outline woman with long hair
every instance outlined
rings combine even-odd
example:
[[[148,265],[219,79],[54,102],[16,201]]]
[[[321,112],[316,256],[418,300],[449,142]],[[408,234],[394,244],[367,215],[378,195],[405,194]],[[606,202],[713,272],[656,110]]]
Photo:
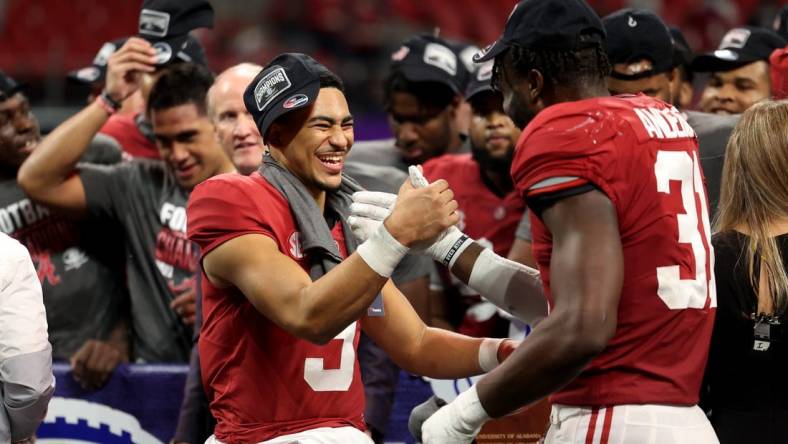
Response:
[[[706,376],[705,407],[712,413],[710,418],[722,444],[747,442],[770,443],[788,443],[788,349],[785,312],[788,305],[788,274],[786,267],[788,256],[788,101],[764,101],[753,106],[746,111],[732,133],[726,149],[719,212],[715,225],[714,245],[718,306]]]

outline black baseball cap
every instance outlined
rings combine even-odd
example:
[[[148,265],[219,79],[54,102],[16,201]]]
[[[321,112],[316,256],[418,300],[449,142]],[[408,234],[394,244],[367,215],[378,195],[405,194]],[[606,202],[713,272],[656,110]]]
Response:
[[[470,100],[474,96],[480,93],[489,91],[490,92],[494,91],[491,82],[494,62],[493,60],[489,60],[479,65],[475,71],[471,75],[465,91],[465,96],[466,100]]]
[[[483,49],[474,56],[474,61],[478,63],[493,59],[514,44],[527,48],[558,50],[574,50],[584,48],[598,42],[605,43],[605,31],[600,19],[590,6],[583,0],[523,0],[515,6],[508,19],[502,36],[497,40]]]
[[[87,84],[103,81],[106,75],[107,64],[109,57],[125,43],[128,37],[117,39],[104,43],[94,58],[91,65],[68,73],[67,78],[78,83]]]
[[[11,97],[17,93],[23,91],[27,85],[23,83],[18,82],[4,72],[0,70],[0,101],[3,101]]]
[[[785,39],[788,40],[788,5],[784,5],[781,9],[775,18],[773,24],[773,30]]]
[[[189,61],[204,65],[205,57],[204,52],[195,38],[188,33],[192,30],[205,27],[212,28],[214,20],[214,12],[210,3],[205,0],[144,0],[140,14],[138,35],[150,42],[156,51],[157,65],[163,65],[173,61]]]
[[[464,85],[467,75],[466,70],[453,45],[440,37],[428,34],[420,34],[404,40],[399,49],[391,55],[391,72],[399,72],[410,82],[425,82],[430,81],[444,84],[457,94],[462,94]]]
[[[683,66],[689,68],[689,66],[692,62],[695,56],[690,46],[681,30],[675,26],[669,26],[669,30],[674,44],[674,60],[675,66]]]
[[[622,72],[615,69],[610,73],[611,77],[623,80],[635,80],[666,72],[674,68],[674,47],[672,38],[666,25],[657,15],[649,11],[627,8],[615,12],[603,18],[602,22],[607,36],[607,55],[612,65],[626,64],[631,67]],[[651,63],[647,66],[634,64],[644,59]]]
[[[320,88],[320,75],[324,73],[331,73],[328,69],[307,55],[299,53],[285,53],[277,56],[255,77],[246,89],[243,96],[245,106],[252,116],[261,135],[265,138],[267,130],[276,119],[287,113],[313,104],[318,96]]]
[[[460,63],[458,63],[459,71],[458,69],[459,83],[461,85],[460,92],[466,91],[477,69],[477,65],[473,62],[473,57],[480,49],[477,45],[462,41],[446,39],[446,41],[451,49],[453,49]]]
[[[729,30],[723,38],[717,50],[696,57],[691,66],[693,71],[702,72],[720,72],[729,71],[750,63],[761,60],[768,62],[769,57],[774,50],[786,46],[786,41],[778,34],[766,28],[748,26]]]

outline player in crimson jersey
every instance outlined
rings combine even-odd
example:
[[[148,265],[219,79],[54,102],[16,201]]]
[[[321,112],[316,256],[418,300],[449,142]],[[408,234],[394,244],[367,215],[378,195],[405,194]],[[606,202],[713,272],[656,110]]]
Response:
[[[248,86],[243,98],[270,150],[260,170],[250,176],[222,175],[193,189],[188,210],[188,237],[198,243],[202,252],[204,322],[199,341],[203,379],[217,427],[209,442],[244,443],[264,442],[371,443],[364,433],[364,394],[355,355],[361,328],[405,370],[437,378],[464,377],[490,370],[515,347],[511,341],[473,338],[426,327],[388,277],[403,255],[457,222],[456,203],[444,180],[423,189],[403,186],[396,209],[371,238],[359,245],[345,223],[356,183],[341,174],[344,160],[353,142],[353,119],[348,110],[340,79],[304,54],[283,54],[274,59]],[[445,236],[428,248],[442,257],[454,253],[456,240]]]
[[[604,79],[610,68],[604,50],[605,35],[599,18],[583,0],[524,0],[514,8],[501,38],[478,55],[477,61],[495,60],[493,84],[503,93],[505,110],[524,131],[518,142],[511,176],[530,209],[535,254],[552,310],[508,360],[422,424],[423,443],[468,443],[487,418],[501,416],[552,393],[553,409],[546,443],[713,443],[718,441],[704,413],[696,405],[707,356],[716,303],[707,206],[694,131],[671,105],[642,95],[609,98]]]
[[[490,82],[493,64],[491,60],[474,72],[465,92],[466,100],[470,103],[472,114],[469,135],[472,154],[447,154],[427,161],[423,167],[424,176],[430,181],[445,179],[454,193],[459,206],[460,222],[458,228],[464,231],[467,235],[492,249],[496,253],[504,257],[510,251],[518,224],[523,216],[525,205],[516,192],[509,172],[516,142],[521,132],[503,111],[500,93],[493,91]],[[488,336],[507,335],[510,322],[501,318],[492,304],[479,299],[478,294],[447,273],[441,273],[442,292],[436,291],[431,297],[433,307],[446,307],[441,310],[433,310],[433,316],[448,321],[452,327],[456,324],[456,331],[474,336]],[[460,308],[461,312],[451,309],[455,307]]]

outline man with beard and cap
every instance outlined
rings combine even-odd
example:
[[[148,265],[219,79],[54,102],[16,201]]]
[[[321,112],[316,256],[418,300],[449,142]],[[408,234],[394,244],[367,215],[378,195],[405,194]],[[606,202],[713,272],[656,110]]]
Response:
[[[404,171],[408,165],[420,164],[429,159],[448,153],[467,152],[469,147],[462,140],[457,113],[463,101],[462,92],[465,68],[451,44],[439,37],[426,34],[421,34],[405,40],[397,51],[392,54],[390,70],[384,85],[384,99],[394,140],[359,142],[348,160],[367,164],[392,166]]]
[[[141,109],[132,114],[116,113],[102,126],[100,132],[115,139],[125,152],[132,156],[158,159],[159,155],[149,117],[142,111],[146,106],[150,91],[155,81],[168,67],[181,63],[192,63],[207,66],[204,50],[197,39],[188,32],[201,27],[213,28],[214,10],[208,1],[151,0],[144,0],[139,19],[138,37],[147,40],[155,51],[154,71],[140,73],[142,78],[138,92],[128,99],[132,103],[140,102]],[[113,102],[114,98],[104,97],[121,110],[133,106],[124,102]]]
[[[605,49],[605,32],[601,20],[583,0],[523,0],[515,7],[500,38],[478,55],[477,62],[495,59],[493,86],[502,92],[504,108],[518,127],[524,128],[516,149],[512,167],[512,181],[530,209],[535,252],[551,311],[509,358],[429,418],[421,428],[423,443],[469,443],[489,417],[500,417],[551,394],[553,409],[545,443],[620,442],[692,444],[718,443],[708,419],[697,404],[714,321],[716,296],[708,214],[695,134],[679,112],[666,103],[644,95],[609,97],[606,81],[610,68]]]
[[[682,75],[680,64],[685,58],[676,39],[672,36],[670,30],[658,16],[648,10],[624,9],[604,17],[602,21],[607,35],[607,53],[613,69],[606,82],[611,94],[634,94],[641,93],[658,98],[679,108],[683,94],[680,80]],[[731,132],[740,116],[717,115],[696,111],[682,110],[685,118],[695,131],[698,138],[701,168],[705,177],[711,217],[715,214],[720,191],[722,170],[726,145]]]
[[[693,72],[709,72],[709,80],[703,91],[700,103],[700,109],[705,112],[720,114],[740,114],[757,102],[770,97],[769,58],[773,51],[786,46],[786,41],[778,34],[768,29],[749,26],[729,30],[723,38],[717,50],[696,57],[692,64]]]
[[[74,377],[83,387],[94,389],[100,387],[118,364],[128,360],[127,317],[127,297],[122,272],[123,252],[117,248],[119,241],[117,229],[113,225],[71,220],[36,203],[31,202],[18,185],[16,178],[19,167],[40,143],[39,125],[19,84],[15,80],[0,72],[0,231],[18,240],[29,250],[42,286],[54,359],[70,361]],[[83,315],[87,312],[92,313],[88,318]]]
[[[490,81],[492,74],[492,61],[480,66],[468,84],[465,96],[471,107],[472,113],[469,135],[472,153],[468,154],[448,154],[428,160],[423,166],[424,176],[431,181],[445,179],[453,191],[459,206],[457,211],[460,217],[458,228],[481,244],[504,256],[508,254],[514,240],[515,231],[524,213],[525,206],[515,191],[509,172],[516,142],[521,132],[503,111],[500,93],[493,91]],[[451,276],[447,269],[441,266],[441,291],[431,296],[431,304],[446,307],[436,314],[458,332],[474,336],[507,336],[509,322],[498,315],[496,308],[490,303],[480,299],[478,294]]]
[[[122,226],[127,254],[127,272],[131,304],[134,359],[147,362],[186,362],[192,344],[190,326],[194,321],[194,275],[197,265],[198,250],[186,237],[186,202],[193,186],[213,175],[236,171],[217,140],[214,127],[206,112],[205,97],[214,77],[203,65],[181,62],[164,71],[151,89],[146,111],[150,116],[162,160],[137,159],[107,168],[94,168],[76,163],[87,144],[123,101],[141,87],[142,73],[155,72],[156,52],[150,43],[134,36],[109,58],[105,91],[96,101],[62,124],[46,137],[21,167],[17,176],[20,186],[34,199],[42,204],[100,221],[115,221]],[[181,5],[188,8],[191,3],[181,1]]]
[[[399,200],[391,215],[369,239],[359,245],[348,226],[352,193],[362,189],[342,172],[345,158],[353,143],[353,123],[339,78],[305,54],[282,54],[273,59],[248,87],[243,98],[269,149],[258,174],[218,176],[196,187],[188,205],[189,237],[201,246],[205,318],[199,346],[211,410],[218,421],[214,436],[206,442],[262,442],[369,443],[363,416],[364,396],[355,355],[362,327],[403,369],[433,377],[463,377],[486,371],[507,355],[512,341],[472,338],[425,326],[396,287],[389,280],[396,266],[409,250],[457,222],[456,204],[444,180],[420,190],[407,183],[400,188]],[[442,256],[454,254],[453,243],[437,243],[432,249]]]

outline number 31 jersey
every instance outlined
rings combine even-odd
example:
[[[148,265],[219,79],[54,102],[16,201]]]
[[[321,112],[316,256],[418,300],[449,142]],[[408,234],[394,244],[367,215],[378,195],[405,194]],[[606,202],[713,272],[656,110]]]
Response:
[[[567,405],[600,406],[627,404],[696,404],[707,359],[716,305],[716,292],[706,193],[698,161],[697,141],[693,130],[673,106],[643,95],[631,95],[556,104],[540,112],[526,128],[519,139],[511,173],[518,190],[529,204],[543,197],[590,185],[605,194],[614,205],[617,215],[624,259],[624,277],[618,309],[617,330],[604,351],[596,357],[578,377],[554,395],[553,402]],[[547,294],[550,299],[550,261],[552,249],[551,233],[535,213],[531,212],[533,247]],[[586,260],[605,260],[591,257]]]

